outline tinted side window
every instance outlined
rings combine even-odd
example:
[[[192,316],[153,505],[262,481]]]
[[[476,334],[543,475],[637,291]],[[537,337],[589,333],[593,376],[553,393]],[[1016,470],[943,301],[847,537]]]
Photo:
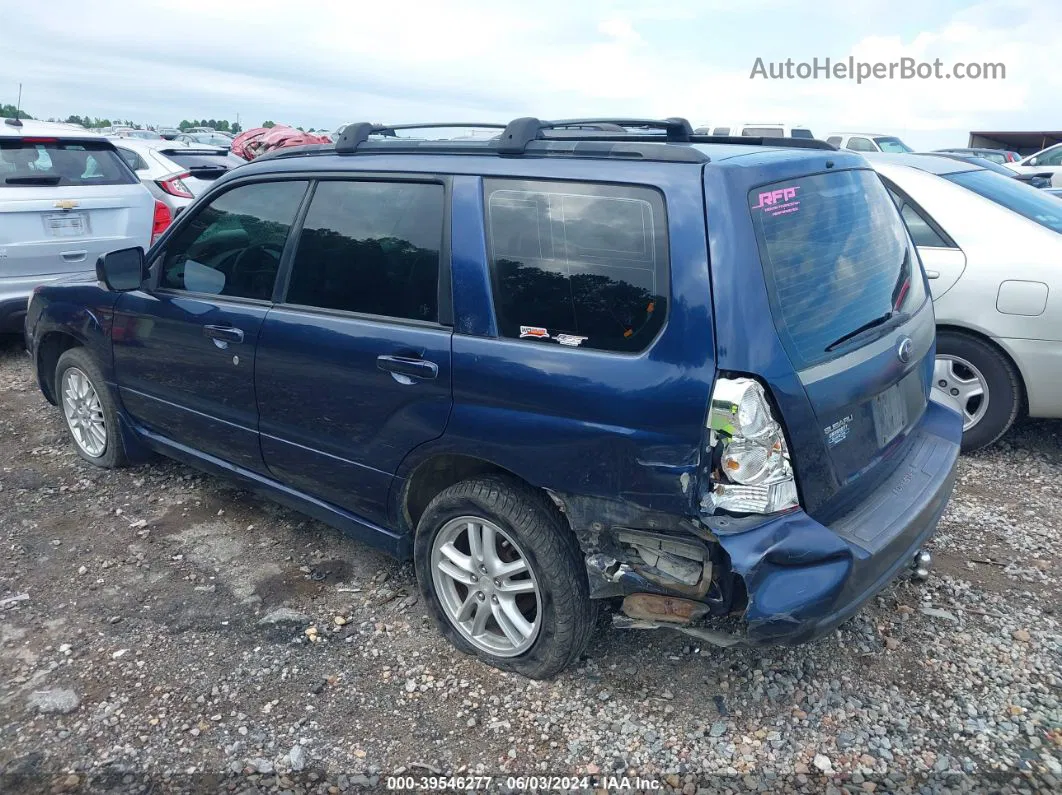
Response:
[[[916,246],[937,247],[948,247],[943,240],[933,229],[922,215],[909,204],[904,203],[900,208],[901,214],[909,230],[912,240]]]
[[[799,128],[793,128],[791,131],[791,137],[796,138],[802,138],[811,139],[814,137],[811,131],[807,129]]]
[[[283,249],[308,184],[302,180],[259,183],[237,187],[220,195],[203,208],[173,236],[166,246],[159,286],[163,288],[270,301]]]
[[[831,136],[827,139],[827,143],[828,143],[834,146],[840,146],[842,138],[839,136]]]
[[[137,153],[130,150],[119,147],[117,149],[119,155],[134,171],[146,168],[146,164]]]
[[[288,303],[405,319],[437,321],[439,260],[442,243],[445,198],[442,184],[392,183],[356,181],[323,181],[316,188],[300,237],[286,298]]]
[[[668,257],[665,210],[660,194],[647,188],[574,183],[486,180],[488,241],[496,311],[500,332],[504,337],[532,339],[543,343],[626,352],[642,351],[651,343],[665,322],[668,291]]]
[[[730,136],[730,127],[716,127],[712,134],[718,136]]]
[[[848,142],[847,147],[849,150],[860,151],[876,151],[876,149],[872,143],[867,139],[862,137],[851,137]]]

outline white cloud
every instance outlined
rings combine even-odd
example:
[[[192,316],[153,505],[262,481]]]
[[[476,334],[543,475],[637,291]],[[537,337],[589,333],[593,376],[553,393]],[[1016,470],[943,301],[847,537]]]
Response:
[[[170,123],[192,116],[234,117],[237,111],[252,124],[266,118],[319,126],[366,118],[399,121],[462,117],[501,121],[514,116],[678,115],[715,123],[774,120],[807,123],[820,135],[836,128],[866,127],[908,135],[913,143],[925,145],[964,144],[967,130],[980,127],[1037,128],[1052,124],[1062,86],[1056,52],[1062,5],[1052,0],[989,0],[966,7],[918,32],[918,4],[897,2],[865,21],[852,15],[850,2],[823,0],[811,7],[796,0],[754,0],[739,6],[728,0],[679,0],[667,3],[544,0],[531,4],[493,0],[415,4],[320,2],[305,8],[261,0],[251,13],[241,4],[187,0],[179,5],[142,2],[131,15],[125,2],[102,0],[89,4],[56,0],[46,6],[23,4],[0,25],[0,101],[7,101],[18,81],[25,83],[25,106],[40,115],[92,114]],[[754,60],[813,56],[873,61],[922,60],[1001,62],[1007,66],[1006,81],[911,80],[872,81],[804,80],[768,81],[748,78]]]

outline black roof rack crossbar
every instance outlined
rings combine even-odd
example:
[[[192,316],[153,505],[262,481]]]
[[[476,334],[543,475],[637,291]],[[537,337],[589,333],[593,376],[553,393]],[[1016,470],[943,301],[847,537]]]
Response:
[[[430,129],[465,128],[474,129],[495,129],[504,130],[506,125],[501,123],[479,122],[444,122],[412,123],[392,125],[376,124],[362,122],[345,125],[335,143],[335,152],[340,153],[352,153],[372,135],[395,137],[396,131],[403,130]]]
[[[693,129],[688,120],[678,117],[662,119],[626,118],[586,118],[545,121],[532,117],[521,117],[510,122],[505,128],[497,148],[498,154],[521,155],[531,141],[546,137],[544,133],[550,130],[569,130],[583,128],[590,128],[599,131],[613,131],[618,127],[624,130],[631,127],[661,130],[665,133],[664,138],[665,142],[679,142],[686,143],[691,140]]]

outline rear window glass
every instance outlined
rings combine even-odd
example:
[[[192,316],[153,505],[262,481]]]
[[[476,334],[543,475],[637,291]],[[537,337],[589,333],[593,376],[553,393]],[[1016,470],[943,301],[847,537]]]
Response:
[[[48,141],[18,140],[0,140],[0,184],[7,187],[74,186],[134,184],[139,181],[111,144],[105,142],[49,140]]]
[[[662,327],[666,314],[668,263],[665,210],[661,196],[649,188],[573,183],[488,180],[486,208],[495,307],[501,336],[551,344],[623,352],[637,352],[647,348]]]
[[[168,159],[193,172],[198,169],[208,169],[212,170],[221,169],[228,170],[247,163],[240,157],[222,151],[212,152],[195,152],[177,149],[159,150]]]
[[[974,192],[1053,231],[1062,233],[1062,202],[1051,196],[1016,179],[985,170],[959,172],[945,175],[945,178]]]
[[[756,188],[749,193],[749,204],[755,226],[776,327],[794,365],[799,370],[829,359],[843,351],[836,346],[847,335],[897,312],[917,310],[926,297],[922,276],[908,242],[907,234],[896,208],[882,184],[873,171],[857,170],[814,175]]]

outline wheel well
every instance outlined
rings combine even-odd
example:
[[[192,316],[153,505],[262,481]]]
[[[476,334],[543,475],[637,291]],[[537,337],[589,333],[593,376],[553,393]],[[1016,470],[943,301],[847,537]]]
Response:
[[[937,333],[944,331],[966,336],[988,345],[994,349],[1010,364],[1017,376],[1021,392],[1021,414],[1027,414],[1028,408],[1027,392],[1023,373],[1017,363],[1006,350],[988,336],[980,332],[963,327],[948,325],[937,325]]]
[[[443,490],[464,480],[487,474],[502,474],[522,480],[512,472],[488,461],[469,456],[448,454],[435,456],[419,465],[410,477],[404,493],[403,506],[404,517],[414,531],[420,519],[432,499]]]
[[[38,375],[46,397],[53,404],[57,404],[57,397],[55,391],[55,371],[58,360],[63,353],[71,348],[80,347],[81,343],[74,336],[61,332],[50,332],[43,337],[37,348],[37,358],[36,362]]]

